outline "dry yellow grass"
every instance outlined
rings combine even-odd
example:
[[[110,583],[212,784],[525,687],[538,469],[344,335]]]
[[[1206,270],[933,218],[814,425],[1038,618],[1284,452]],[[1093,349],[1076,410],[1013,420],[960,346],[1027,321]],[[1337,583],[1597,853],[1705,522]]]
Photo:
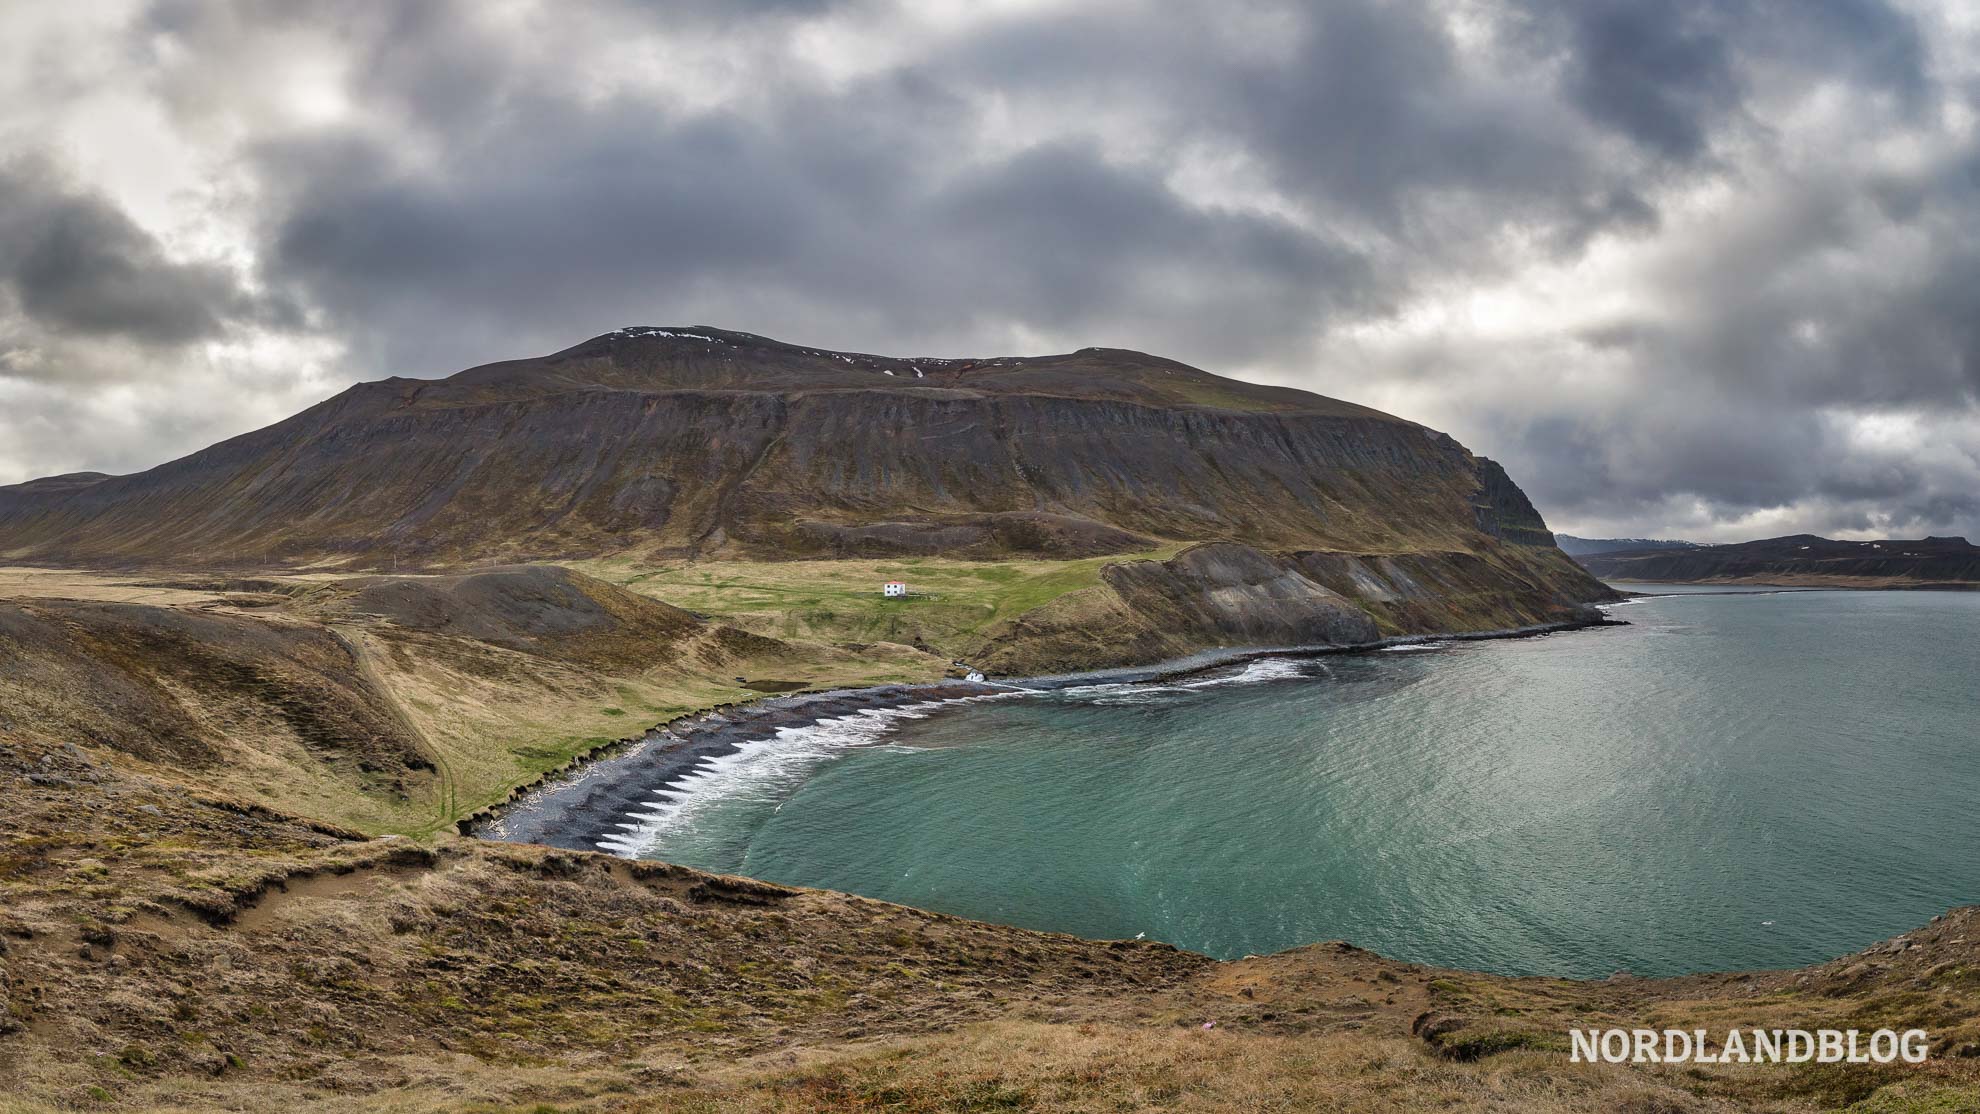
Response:
[[[1535,1053],[1507,1055],[1484,1065],[1441,1062],[1401,1038],[1305,1038],[1131,1027],[1107,1023],[1061,1024],[1016,1021],[975,1024],[945,1036],[889,1043],[883,1048],[794,1051],[699,1075],[656,1063],[587,1071],[492,1067],[466,1057],[393,1063],[408,1084],[384,1094],[340,1095],[322,1088],[170,1084],[135,1089],[121,1108],[161,1114],[302,1107],[325,1114],[577,1114],[584,1112],[743,1114],[884,1111],[914,1114],[991,1111],[1092,1112],[1160,1110],[1181,1114],[1438,1111],[1454,1114],[1702,1114],[1743,1110],[1729,1101],[1692,1095],[1677,1074],[1563,1065],[1559,1058]],[[0,1103],[0,1114],[51,1114],[53,1106]],[[799,1066],[769,1066],[782,1058]]]
[[[1540,1114],[1611,1114],[1621,1110],[1706,1111],[1736,1109],[1728,1103],[1695,1100],[1681,1086],[1648,1073],[1565,1065],[1557,1054],[1513,1053],[1480,1065],[1439,1061],[1406,1037],[1345,1035],[1298,1037],[1197,1029],[1001,1022],[865,1055],[846,1057],[783,1073],[762,1073],[730,1082],[699,1103],[655,1103],[652,1110],[697,1109],[752,1114],[885,1109],[912,1112],[971,1110],[1101,1111],[1162,1110],[1188,1114],[1234,1111],[1274,1112],[1519,1111]]]
[[[504,797],[512,787],[567,764],[572,758],[693,712],[760,696],[733,678],[771,678],[817,688],[940,679],[944,662],[906,647],[884,644],[856,654],[811,644],[709,659],[690,646],[646,668],[603,673],[490,646],[438,645],[378,631],[344,628],[383,690],[392,695],[439,763],[441,776],[428,798],[357,814],[342,807],[340,819],[365,831],[427,836]]]
[[[739,637],[708,624],[642,642],[601,632],[601,650],[577,634],[550,653],[450,632],[417,629],[348,608],[351,582],[324,575],[258,574],[116,573],[0,568],[0,604],[36,617],[47,645],[12,647],[16,670],[0,670],[0,699],[13,699],[50,737],[92,738],[162,714],[223,759],[188,763],[183,752],[131,755],[134,767],[167,776],[190,777],[215,790],[377,834],[396,833],[427,839],[572,758],[685,714],[760,696],[737,678],[814,688],[940,680],[947,660],[903,645],[877,641],[854,650],[812,642]],[[359,768],[329,740],[298,731],[294,715],[272,713],[262,687],[275,678],[308,686],[306,703],[321,697],[325,685],[378,695],[405,742],[431,768],[381,780]],[[209,662],[203,640],[278,630],[314,634],[320,643],[307,670],[233,645]],[[64,644],[60,632],[79,624],[106,632],[94,643]],[[128,633],[183,627],[196,620],[175,642],[132,640]],[[113,701],[104,685],[136,686],[140,704]],[[109,673],[94,656],[107,646],[123,656]],[[439,578],[403,577],[414,585]]]
[[[168,606],[217,606],[223,604],[226,592],[214,586],[184,586],[192,583],[172,576],[71,569],[12,566],[0,566],[0,599],[70,599]]]

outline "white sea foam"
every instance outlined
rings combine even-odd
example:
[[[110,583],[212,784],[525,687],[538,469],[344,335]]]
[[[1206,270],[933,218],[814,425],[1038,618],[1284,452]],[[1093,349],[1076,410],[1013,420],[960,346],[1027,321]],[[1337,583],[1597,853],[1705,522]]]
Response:
[[[1313,666],[1326,673],[1325,665],[1287,658],[1263,658],[1248,662],[1242,670],[1189,680],[1163,683],[1137,682],[1106,682],[1054,690],[1059,695],[1077,698],[1089,703],[1112,706],[1155,704],[1181,699],[1196,691],[1229,686],[1254,684],[1309,675]]]
[[[1187,689],[1199,689],[1259,683],[1269,681],[1303,676],[1307,674],[1300,661],[1288,658],[1262,658],[1250,661],[1240,673],[1220,675],[1183,683],[1178,686]]]
[[[905,721],[925,718],[932,710],[949,705],[1017,698],[1049,692],[1098,704],[1143,704],[1181,698],[1199,690],[1272,681],[1307,675],[1306,662],[1284,658],[1262,658],[1247,663],[1241,670],[1175,683],[1109,682],[1051,690],[1017,688],[944,700],[929,700],[896,707],[868,709],[779,729],[769,738],[745,742],[731,752],[702,759],[693,768],[653,793],[647,807],[632,812],[595,846],[626,857],[637,857],[670,835],[693,827],[710,810],[735,801],[781,802],[825,763],[854,748],[897,745],[884,741]]]
[[[903,721],[925,718],[931,710],[947,705],[1019,696],[1030,690],[1012,690],[944,700],[931,700],[896,707],[869,709],[776,730],[772,737],[745,742],[729,753],[704,758],[687,772],[653,793],[651,803],[614,826],[619,830],[596,841],[599,849],[634,858],[668,835],[692,826],[707,810],[735,800],[779,801],[806,779],[820,765],[848,749],[878,744]]]

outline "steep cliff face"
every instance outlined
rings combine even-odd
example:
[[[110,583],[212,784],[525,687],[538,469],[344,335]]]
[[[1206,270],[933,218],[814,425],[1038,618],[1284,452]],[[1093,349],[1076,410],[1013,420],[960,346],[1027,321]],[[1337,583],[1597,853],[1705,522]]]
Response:
[[[1517,545],[1549,548],[1556,547],[1555,538],[1529,500],[1497,462],[1478,457],[1476,466],[1479,488],[1472,501],[1479,529],[1497,539]]]
[[[221,563],[318,562],[376,566],[396,561],[476,563],[626,552],[779,557],[890,554],[1087,556],[1148,549],[1153,541],[1235,539],[1262,546],[1362,551],[1465,550],[1486,544],[1551,545],[1543,523],[1502,470],[1439,433],[1368,409],[1288,389],[1240,383],[1145,354],[1096,348],[1061,356],[970,361],[894,359],[805,349],[735,332],[676,329],[620,331],[543,359],[488,365],[437,382],[391,379],[359,386],[285,421],[137,475],[0,488],[0,560]]]
[[[1400,635],[1490,631],[1598,620],[1592,603],[1617,597],[1552,547],[1500,546],[1481,553],[1457,551],[1369,554],[1312,551],[1268,552],[1236,543],[1211,543],[1191,548],[1166,561],[1127,561],[1108,568],[1102,585],[1065,596],[989,631],[969,660],[1004,674],[1035,674],[1143,664],[1211,648],[1357,646]]]

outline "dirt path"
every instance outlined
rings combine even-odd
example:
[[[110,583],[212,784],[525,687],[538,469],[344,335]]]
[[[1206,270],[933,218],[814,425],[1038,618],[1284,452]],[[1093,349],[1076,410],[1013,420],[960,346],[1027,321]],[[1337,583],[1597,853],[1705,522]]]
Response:
[[[338,625],[332,623],[327,629],[351,655],[364,682],[383,697],[394,717],[411,737],[418,740],[420,752],[433,763],[439,779],[436,793],[438,800],[435,830],[442,830],[454,824],[462,814],[457,795],[459,780],[442,751],[406,712],[395,692],[375,667],[361,640],[362,636],[353,637]]]

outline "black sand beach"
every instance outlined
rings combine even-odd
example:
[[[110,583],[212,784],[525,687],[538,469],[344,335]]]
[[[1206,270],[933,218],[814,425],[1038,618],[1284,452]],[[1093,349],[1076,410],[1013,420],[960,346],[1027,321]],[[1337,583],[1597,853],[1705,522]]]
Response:
[[[623,831],[631,814],[651,808],[655,794],[711,758],[732,754],[746,743],[769,738],[782,728],[804,726],[857,712],[1026,689],[1045,690],[1080,684],[1152,682],[1177,678],[1267,657],[1303,657],[1376,651],[1399,646],[1437,642],[1530,637],[1620,621],[1597,617],[1586,621],[1447,635],[1399,637],[1359,646],[1252,647],[1214,650],[1142,667],[981,682],[955,680],[921,685],[901,684],[776,696],[700,713],[654,727],[640,736],[613,744],[517,792],[510,800],[460,822],[462,833],[499,841],[532,843],[568,849],[598,850],[600,841]]]

